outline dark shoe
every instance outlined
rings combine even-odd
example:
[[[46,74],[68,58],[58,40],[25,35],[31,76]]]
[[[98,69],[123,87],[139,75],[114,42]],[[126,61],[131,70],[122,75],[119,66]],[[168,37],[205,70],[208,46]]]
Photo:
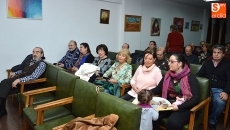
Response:
[[[209,130],[216,130],[216,124],[209,124]]]

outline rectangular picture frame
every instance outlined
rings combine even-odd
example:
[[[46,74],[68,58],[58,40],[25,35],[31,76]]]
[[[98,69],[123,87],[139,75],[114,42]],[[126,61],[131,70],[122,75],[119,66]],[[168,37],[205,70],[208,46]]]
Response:
[[[140,32],[141,30],[141,23],[142,17],[141,16],[133,15],[125,15],[124,22],[125,26],[124,24],[124,31],[129,32]]]

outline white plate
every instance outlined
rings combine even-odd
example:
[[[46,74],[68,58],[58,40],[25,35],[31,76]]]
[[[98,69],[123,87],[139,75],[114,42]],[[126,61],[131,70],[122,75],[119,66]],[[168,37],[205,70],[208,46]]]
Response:
[[[158,102],[162,101],[168,104],[168,105],[172,105],[171,104],[167,99],[160,97],[154,97],[151,99],[155,102]]]
[[[163,101],[168,104],[171,105],[171,104],[168,100],[161,97],[154,97],[151,99],[155,102]],[[171,110],[172,108],[173,107],[169,107],[165,109],[160,106],[162,105],[159,105],[157,109],[160,111],[162,111]],[[139,102],[137,98],[136,97],[132,103],[137,105]]]

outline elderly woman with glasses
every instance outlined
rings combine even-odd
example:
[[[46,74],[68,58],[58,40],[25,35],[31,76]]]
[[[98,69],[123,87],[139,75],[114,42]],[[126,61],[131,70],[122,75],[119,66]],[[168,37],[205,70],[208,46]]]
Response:
[[[195,76],[190,71],[189,65],[186,60],[182,54],[172,54],[169,59],[168,62],[169,66],[169,70],[156,88],[152,89],[153,94],[158,95],[162,95],[162,98],[164,98],[172,102],[172,111],[162,112],[160,113],[158,121],[163,118],[168,117],[168,119],[166,125],[166,130],[182,130],[182,127],[189,122],[190,113],[190,109],[197,105],[199,101],[199,86],[198,81]],[[176,103],[176,100],[180,98],[183,98],[184,101],[180,105]],[[153,123],[156,128],[154,129],[159,129],[158,126],[159,128],[157,121]]]
[[[159,83],[162,78],[161,70],[155,65],[156,58],[156,54],[151,52],[152,51],[146,51],[144,54],[142,65],[139,66],[136,71],[130,82],[132,88],[128,93],[121,97],[123,99],[129,101],[133,101],[136,97],[137,99],[137,95],[141,90],[145,89],[150,90],[156,87]]]

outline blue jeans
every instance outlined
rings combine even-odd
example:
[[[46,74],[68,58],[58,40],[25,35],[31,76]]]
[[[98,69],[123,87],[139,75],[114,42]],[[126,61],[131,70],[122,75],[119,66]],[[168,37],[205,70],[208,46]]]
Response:
[[[223,89],[217,88],[211,88],[212,96],[212,106],[209,116],[208,121],[209,119],[209,124],[216,124],[217,122],[217,118],[223,111],[225,107],[226,103],[227,102],[221,99],[220,98],[220,93],[223,92]]]
[[[104,89],[104,92],[110,94],[111,94],[108,89]]]

